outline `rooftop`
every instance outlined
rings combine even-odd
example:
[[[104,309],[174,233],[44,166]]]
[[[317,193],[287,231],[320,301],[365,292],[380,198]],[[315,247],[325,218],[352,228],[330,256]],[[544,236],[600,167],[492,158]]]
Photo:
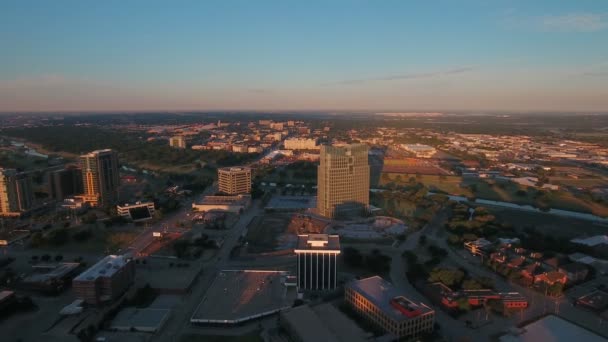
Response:
[[[574,243],[586,245],[592,247],[599,245],[604,244],[608,245],[608,235],[597,235],[592,237],[584,238],[577,238],[570,240]]]
[[[292,306],[296,296],[296,287],[287,287],[284,283],[284,279],[288,274],[282,271],[244,270],[223,270],[217,276],[191,318],[191,323],[236,324],[274,313]]]
[[[44,282],[48,280],[62,278],[70,273],[80,266],[80,263],[61,263],[59,264],[51,264],[37,265],[32,268],[36,271],[23,279],[23,282],[28,283],[35,283]]]
[[[402,321],[435,311],[423,303],[415,303],[407,298],[390,283],[378,276],[374,276],[367,278],[354,281],[348,284],[347,287],[353,289],[375,305],[395,321]]]
[[[317,234],[305,234],[303,235],[298,235],[298,240],[296,250],[303,250],[301,251],[310,250],[310,251],[319,250],[340,251],[339,235]]]
[[[318,306],[312,307],[308,305],[304,305],[285,311],[282,315],[282,320],[289,324],[302,342],[332,341],[345,342],[362,342],[366,340],[364,331],[331,304],[326,303]]]
[[[540,341],[563,342],[579,341],[592,342],[606,342],[604,338],[590,331],[554,315],[549,315],[525,326],[517,331],[504,335],[499,338],[499,342],[533,342]]]
[[[119,270],[127,264],[128,260],[124,255],[108,255],[102,259],[85,271],[76,277],[73,281],[91,281],[103,277],[110,277]]]

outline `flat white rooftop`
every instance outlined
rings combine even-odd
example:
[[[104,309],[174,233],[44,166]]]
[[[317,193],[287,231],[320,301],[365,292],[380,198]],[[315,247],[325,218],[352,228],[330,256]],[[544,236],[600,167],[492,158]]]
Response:
[[[123,255],[108,255],[102,259],[85,271],[76,277],[73,281],[91,281],[101,277],[110,277],[120,269],[128,262],[127,258]]]

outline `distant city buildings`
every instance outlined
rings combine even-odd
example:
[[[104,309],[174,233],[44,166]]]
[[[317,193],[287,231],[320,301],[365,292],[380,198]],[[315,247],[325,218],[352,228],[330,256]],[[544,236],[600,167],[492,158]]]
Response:
[[[432,333],[435,321],[435,311],[423,303],[417,303],[409,299],[389,282],[377,276],[353,281],[347,284],[345,288],[345,301],[360,315],[378,327],[400,339],[415,340],[426,334]]]
[[[231,195],[248,194],[251,192],[251,169],[246,167],[228,167],[218,169],[218,178],[219,192],[225,194]]]
[[[298,235],[297,245],[294,251],[297,257],[297,276],[298,288],[302,290],[334,290],[337,286],[337,260],[340,250],[339,236],[335,235],[319,234],[310,234],[308,235]]]
[[[118,158],[117,153],[109,148],[102,150],[97,150],[80,156],[80,167],[82,172],[82,176],[84,184],[84,200],[92,206],[109,206],[115,204],[118,199],[119,173]]]
[[[83,178],[82,170],[75,166],[69,166],[64,169],[49,172],[47,177],[49,197],[60,201],[70,196],[81,194],[84,192],[83,185]]]
[[[135,272],[135,265],[133,260],[127,258],[123,255],[108,255],[102,259],[90,268],[79,275],[73,280],[72,285],[77,297],[89,304],[96,305],[107,302],[111,302],[123,294],[130,287],[134,280]]]
[[[436,153],[436,149],[434,147],[426,145],[420,144],[401,144],[400,147],[404,149],[404,150],[414,154],[416,157],[421,158],[430,158]]]
[[[178,148],[185,149],[186,147],[186,141],[184,136],[180,135],[178,136],[174,136],[169,139],[169,145],[174,148]]]
[[[219,211],[231,212],[239,214],[241,213],[251,205],[251,195],[223,195],[221,196],[205,196],[201,201],[192,203],[192,209],[195,211],[204,211],[204,212],[216,210]]]
[[[318,150],[319,148],[318,144],[317,139],[297,138],[290,138],[284,140],[284,148],[287,150]]]
[[[31,179],[29,175],[22,172],[18,172],[14,169],[6,169],[0,168],[0,216],[20,216],[32,208],[33,204],[33,191]]]
[[[368,145],[354,144],[339,147],[329,146],[321,146],[320,155],[320,164],[318,168],[318,181],[317,210],[320,215],[331,218],[362,213],[369,205],[370,169],[368,162]]]

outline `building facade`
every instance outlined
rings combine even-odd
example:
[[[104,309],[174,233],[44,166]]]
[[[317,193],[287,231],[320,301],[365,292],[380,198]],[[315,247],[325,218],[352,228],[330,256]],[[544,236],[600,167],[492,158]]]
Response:
[[[218,178],[219,192],[229,195],[248,194],[251,192],[251,169],[246,167],[229,167],[218,169]]]
[[[118,215],[132,221],[137,222],[149,220],[153,218],[155,211],[155,207],[154,202],[148,201],[150,202],[138,202],[131,204],[117,205],[116,207]]]
[[[33,205],[33,190],[31,180],[28,174],[22,172],[18,172],[14,169],[6,169],[0,168],[0,216],[19,216],[31,209]]]
[[[186,147],[186,142],[185,137],[180,135],[181,136],[174,136],[169,139],[169,145],[172,147],[176,148],[180,148],[185,149]]]
[[[332,290],[337,287],[337,258],[340,253],[340,249],[339,236],[335,235],[319,234],[310,234],[308,235],[299,235],[297,246],[294,251],[297,257],[298,288],[304,290],[311,290],[315,291]]]
[[[84,300],[87,304],[97,305],[112,301],[126,292],[133,282],[135,275],[135,267],[134,262],[123,255],[108,255],[91,267],[76,277],[72,283],[73,288],[78,298]]]
[[[317,144],[317,139],[295,138],[284,139],[284,148],[288,150],[318,150],[319,146]]]
[[[84,199],[92,206],[110,206],[115,204],[118,200],[119,172],[118,157],[116,152],[110,149],[98,150],[80,156],[80,167],[83,179]]]
[[[318,214],[330,218],[359,214],[369,207],[370,168],[368,161],[368,145],[354,144],[339,147],[327,146],[321,146],[320,155],[320,164],[318,168],[318,181],[317,208]]]
[[[390,283],[378,276],[371,277],[351,282],[345,286],[345,300],[357,313],[388,333],[392,334],[400,340],[409,341],[417,340],[423,335],[432,333],[435,321],[435,310],[422,303],[416,303],[408,299]]]
[[[53,171],[48,173],[48,191],[51,198],[58,200],[62,200],[70,196],[81,194],[84,192],[83,185],[82,170],[74,166],[70,166],[62,170]]]

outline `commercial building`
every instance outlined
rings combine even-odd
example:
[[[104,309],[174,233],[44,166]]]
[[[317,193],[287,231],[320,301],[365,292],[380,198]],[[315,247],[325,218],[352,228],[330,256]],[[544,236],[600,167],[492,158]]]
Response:
[[[84,192],[83,185],[82,171],[77,166],[68,166],[67,168],[60,170],[53,171],[48,173],[48,191],[51,198],[61,201],[70,196],[81,194]]]
[[[32,266],[34,272],[23,279],[20,284],[20,288],[52,294],[60,292],[68,286],[73,277],[77,274],[80,267],[80,263],[60,263],[56,264],[43,264]]]
[[[169,144],[171,147],[185,149],[186,147],[186,142],[185,137],[180,135],[181,136],[174,136],[169,139]]]
[[[426,145],[420,144],[401,144],[400,146],[405,150],[409,152],[414,154],[416,157],[421,158],[430,158],[436,153],[436,149],[434,147]]]
[[[330,303],[326,303],[314,306],[303,305],[287,310],[281,312],[280,319],[281,325],[293,340],[299,342],[314,342],[325,341],[348,342],[363,342],[368,340],[365,332],[352,320]]]
[[[320,164],[318,168],[318,183],[317,206],[318,214],[329,218],[342,217],[360,213],[367,209],[369,205],[370,168],[368,162],[368,145],[354,144],[339,147],[329,146],[321,146],[320,155]]]
[[[125,218],[134,222],[139,222],[148,220],[152,219],[155,212],[154,202],[136,202],[135,204],[131,204],[117,205],[117,214]]]
[[[317,143],[317,139],[299,138],[290,138],[284,140],[284,148],[287,150],[318,150],[319,148]]]
[[[80,165],[84,186],[84,190],[83,199],[92,206],[110,206],[115,204],[118,200],[119,172],[118,157],[116,152],[110,149],[98,150],[80,156]]]
[[[246,167],[228,167],[218,169],[218,178],[219,190],[221,193],[230,195],[247,194],[251,193],[251,169]]]
[[[135,272],[135,267],[134,262],[123,255],[108,255],[91,267],[76,277],[72,282],[73,288],[78,298],[90,304],[96,305],[111,301],[119,297],[130,287],[134,280]]]
[[[194,211],[209,211],[214,210],[231,212],[236,213],[241,213],[247,208],[251,205],[251,195],[236,195],[234,196],[205,196],[202,201],[193,203],[192,207]]]
[[[310,234],[308,235],[298,235],[298,240],[297,245],[294,251],[297,256],[297,264],[298,288],[304,290],[334,290],[337,286],[337,258],[340,253],[340,249],[339,236],[335,235],[319,234]]]
[[[435,311],[423,303],[417,303],[407,298],[395,288],[392,284],[378,276],[366,278],[347,283],[345,290],[345,301],[359,314],[383,330],[402,340],[415,340],[424,334],[433,332],[435,319]]]
[[[22,172],[18,172],[14,169],[6,169],[0,168],[0,216],[20,216],[32,208],[33,204],[33,192],[31,180],[28,174]]]
[[[224,270],[219,272],[217,276],[207,291],[204,297],[189,321],[195,324],[210,324],[229,325],[240,324],[247,321],[277,313],[282,310],[292,307],[297,295],[295,284],[290,283],[288,272],[280,271],[256,270]]]

